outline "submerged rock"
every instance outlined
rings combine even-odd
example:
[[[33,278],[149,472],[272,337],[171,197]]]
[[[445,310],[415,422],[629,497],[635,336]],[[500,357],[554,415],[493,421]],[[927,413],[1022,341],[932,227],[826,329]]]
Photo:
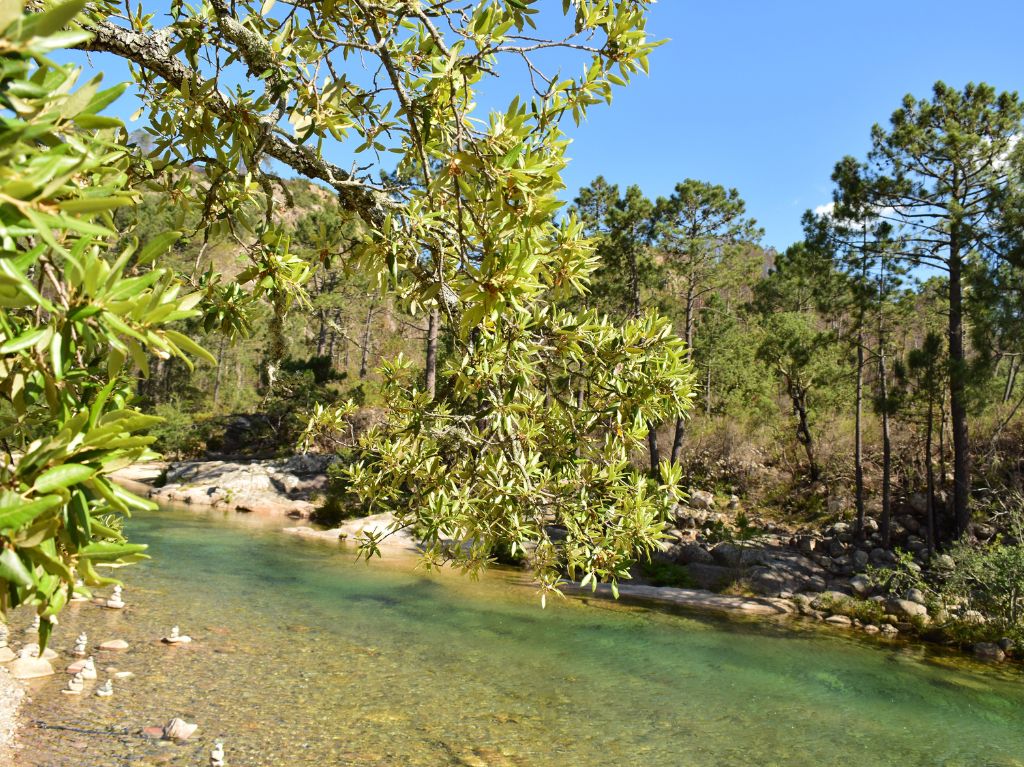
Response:
[[[1005,660],[1005,652],[998,644],[989,642],[981,642],[974,645],[972,649],[975,657],[981,660],[992,662],[1001,662]]]
[[[9,664],[8,669],[11,675],[15,679],[29,679],[43,677],[53,675],[55,672],[50,662],[44,658],[32,657],[25,655],[21,655]]]
[[[198,725],[193,723],[189,723],[180,718],[175,717],[163,727],[162,738],[169,740],[187,740],[197,729]]]

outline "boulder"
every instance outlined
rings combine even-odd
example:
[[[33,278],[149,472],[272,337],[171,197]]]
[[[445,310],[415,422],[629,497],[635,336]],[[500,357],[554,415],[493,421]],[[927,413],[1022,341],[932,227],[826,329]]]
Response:
[[[748,575],[748,579],[751,590],[758,595],[777,597],[783,594],[791,594],[800,590],[802,583],[791,574],[785,571],[777,570],[762,566],[752,569]]]
[[[897,562],[897,558],[891,551],[878,547],[871,550],[869,557],[870,563],[878,567],[887,566],[894,566]]]
[[[689,495],[689,505],[694,508],[700,510],[712,510],[715,505],[714,495],[708,491],[698,490],[692,490]]]
[[[701,588],[714,591],[719,590],[731,584],[736,580],[737,574],[736,569],[710,564],[692,563],[685,566],[692,580]]]
[[[852,619],[846,615],[834,614],[826,618],[825,622],[833,625],[845,627],[850,627],[852,624]]]
[[[981,660],[992,662],[1001,662],[1005,660],[1005,652],[998,644],[989,642],[981,642],[974,645],[972,649],[975,657]]]
[[[736,569],[750,566],[761,563],[764,558],[764,554],[761,550],[728,542],[720,542],[711,551],[712,557],[718,565]]]
[[[910,588],[906,594],[906,599],[924,606],[926,603],[926,598],[924,592],[916,588]]]
[[[163,727],[162,738],[169,740],[186,740],[197,730],[197,725],[186,721],[180,718],[175,717]]]
[[[683,565],[687,565],[692,563],[707,564],[713,564],[715,561],[711,553],[702,546],[694,542],[689,542],[676,545],[669,549],[668,553],[674,562]]]
[[[850,587],[857,596],[864,597],[870,594],[873,587],[871,580],[866,575],[856,575],[850,579]]]
[[[886,611],[900,617],[910,619],[910,618],[919,617],[927,618],[928,614],[925,606],[916,602],[906,599],[893,598],[886,602]]]
[[[20,656],[8,665],[8,670],[11,676],[15,679],[29,679],[43,677],[53,675],[55,672],[51,663],[45,659],[36,657]]]
[[[855,549],[852,555],[852,564],[855,569],[859,571],[864,570],[869,563],[869,553],[861,549]]]

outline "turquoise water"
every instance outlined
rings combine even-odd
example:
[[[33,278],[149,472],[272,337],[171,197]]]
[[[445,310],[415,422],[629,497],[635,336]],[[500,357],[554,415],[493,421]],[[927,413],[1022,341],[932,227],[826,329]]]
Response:
[[[82,629],[96,642],[117,637],[130,641],[129,651],[97,653],[101,683],[112,669],[133,671],[132,679],[116,679],[113,698],[62,696],[64,674],[33,682],[19,766],[205,765],[212,740],[223,738],[229,767],[428,765],[543,767],[645,765],[672,767],[798,767],[839,764],[917,767],[1024,765],[1024,682],[1016,673],[953,666],[906,646],[870,644],[841,635],[648,611],[600,602],[558,600],[542,612],[536,594],[511,574],[493,574],[476,584],[459,575],[426,575],[404,564],[355,562],[349,550],[290,539],[252,517],[167,510],[132,520],[132,538],[151,543],[152,561],[123,572],[129,609],[111,612],[88,604],[72,606],[56,633],[55,648],[66,652]],[[197,733],[183,745],[146,740],[140,728],[163,724],[175,715],[199,724]],[[197,640],[187,647],[168,648],[157,641],[175,623]]]

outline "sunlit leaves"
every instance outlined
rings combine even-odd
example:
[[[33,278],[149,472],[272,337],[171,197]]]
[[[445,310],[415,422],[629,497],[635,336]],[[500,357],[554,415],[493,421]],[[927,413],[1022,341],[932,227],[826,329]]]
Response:
[[[95,566],[118,567],[141,558],[145,545],[125,543],[116,517],[153,504],[111,483],[107,474],[151,455],[144,432],[155,420],[129,408],[133,377],[147,369],[149,355],[210,358],[208,352],[166,325],[198,314],[199,294],[183,295],[181,282],[167,269],[150,267],[180,236],[179,232],[156,238],[139,254],[133,244],[115,251],[112,211],[134,203],[120,122],[97,114],[123,91],[122,87],[100,90],[98,78],[78,87],[78,70],[45,60],[43,53],[82,38],[79,33],[58,32],[81,10],[81,2],[71,2],[28,17],[14,16],[8,3],[0,11],[6,26],[0,71],[0,103],[6,107],[0,153],[0,435],[6,456],[0,469],[0,612],[25,603],[47,618],[62,609],[74,579],[93,586],[106,582]],[[51,623],[43,620],[40,640],[45,644]]]

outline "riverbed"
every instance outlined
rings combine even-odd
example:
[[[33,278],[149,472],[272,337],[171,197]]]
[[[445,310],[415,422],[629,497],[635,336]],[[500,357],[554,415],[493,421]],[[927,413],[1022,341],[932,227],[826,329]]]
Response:
[[[139,515],[128,524],[132,539],[150,544],[153,560],[122,571],[128,608],[119,612],[81,603],[67,609],[53,644],[65,657],[79,631],[87,631],[92,644],[117,637],[129,641],[129,650],[95,652],[101,683],[116,671],[131,671],[132,678],[116,678],[111,698],[62,696],[66,674],[33,681],[24,714],[18,767],[206,766],[212,742],[222,740],[230,767],[464,765],[470,767],[541,767],[650,765],[654,767],[803,767],[842,763],[863,766],[969,767],[1024,765],[1024,682],[1016,670],[990,670],[900,644],[889,645],[778,624],[653,611],[600,601],[550,600],[543,611],[537,594],[516,572],[493,571],[477,583],[459,574],[425,574],[406,560],[356,562],[351,549],[296,540],[279,532],[280,523],[233,513],[166,510]],[[163,724],[176,715],[199,725],[194,736],[181,744],[146,738],[141,728]],[[175,624],[196,640],[187,646],[168,647],[158,641]],[[17,631],[29,616],[15,613]]]

